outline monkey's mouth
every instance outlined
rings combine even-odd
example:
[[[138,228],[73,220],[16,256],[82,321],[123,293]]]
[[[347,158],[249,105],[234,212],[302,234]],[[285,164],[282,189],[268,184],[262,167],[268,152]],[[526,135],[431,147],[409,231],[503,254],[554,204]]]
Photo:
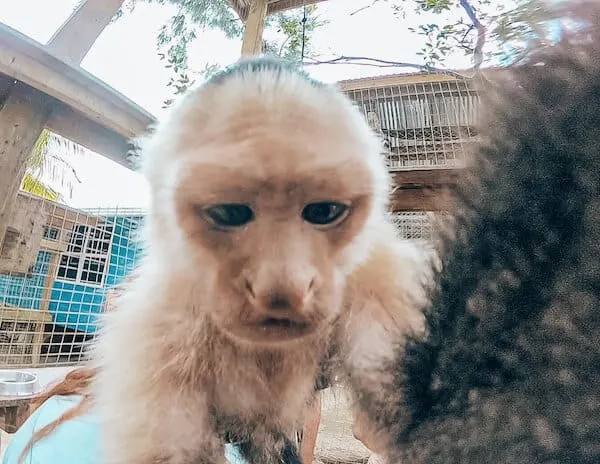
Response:
[[[238,326],[232,330],[237,336],[256,343],[280,343],[301,338],[312,333],[315,329],[314,324],[304,321],[287,318],[266,317],[252,323]]]
[[[312,331],[311,326],[308,322],[295,320],[287,318],[280,318],[266,317],[257,324],[258,332],[262,334],[271,341],[275,339],[292,339],[301,337]]]
[[[295,321],[289,319],[267,318],[262,321],[259,325],[267,330],[273,328],[291,329],[294,330],[298,329],[302,329],[308,326],[308,324]]]

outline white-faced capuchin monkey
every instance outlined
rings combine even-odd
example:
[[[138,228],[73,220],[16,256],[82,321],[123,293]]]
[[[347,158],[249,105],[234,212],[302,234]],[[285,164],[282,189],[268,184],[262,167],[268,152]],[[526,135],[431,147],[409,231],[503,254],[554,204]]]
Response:
[[[401,239],[386,214],[390,183],[378,140],[357,108],[334,87],[314,81],[292,66],[260,57],[238,63],[190,93],[143,145],[143,169],[151,188],[151,205],[145,226],[145,257],[104,325],[94,357],[99,368],[95,391],[102,424],[102,446],[106,464],[212,464],[224,462],[223,444],[226,439],[244,441],[243,454],[253,464],[279,463],[284,446],[300,428],[322,363],[331,352],[333,372],[349,385],[358,409],[368,404],[369,425],[378,442],[390,446],[406,422],[395,372],[388,369],[398,355],[397,344],[404,334],[420,332],[425,324],[421,308],[427,305],[427,283],[433,279],[428,254]]]
[[[592,2],[554,2],[558,9],[548,11],[567,26],[558,44],[539,49],[509,70],[500,72],[483,88],[482,108],[487,115],[480,126],[481,142],[475,151],[472,164],[455,192],[457,210],[452,234],[444,242],[439,284],[427,313],[426,340],[402,341],[400,361],[396,367],[399,391],[406,392],[401,404],[410,408],[412,420],[399,436],[390,463],[435,464],[477,464],[600,463],[600,3]]]

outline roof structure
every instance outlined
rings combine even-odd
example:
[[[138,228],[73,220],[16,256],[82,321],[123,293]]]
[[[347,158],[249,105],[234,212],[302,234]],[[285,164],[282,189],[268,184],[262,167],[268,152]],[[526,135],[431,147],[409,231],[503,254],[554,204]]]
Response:
[[[322,2],[327,0],[269,0],[268,2],[267,15],[308,5]],[[247,18],[248,12],[252,3],[252,0],[230,0],[231,6],[244,21]]]
[[[432,72],[424,71],[388,74],[357,78],[337,81],[336,85],[344,91],[361,90],[372,88],[378,88],[395,85],[402,85],[420,83],[454,81],[462,79],[471,79],[481,75],[490,78],[500,75],[507,68],[499,67],[488,67],[480,70],[476,73],[472,70],[453,70]]]
[[[418,83],[444,81],[453,81],[457,79],[455,74],[451,72],[445,73],[434,73],[423,71],[418,72],[402,73],[357,78],[353,79],[341,80],[336,83],[342,90],[347,91],[361,89],[385,87],[385,86]]]
[[[54,109],[47,123],[49,129],[109,158],[121,164],[130,167],[126,157],[129,147],[129,140],[145,132],[155,121],[155,117],[99,79],[77,66],[72,66],[55,55],[45,46],[0,22],[0,102],[17,81],[33,88],[38,92],[54,99]]]

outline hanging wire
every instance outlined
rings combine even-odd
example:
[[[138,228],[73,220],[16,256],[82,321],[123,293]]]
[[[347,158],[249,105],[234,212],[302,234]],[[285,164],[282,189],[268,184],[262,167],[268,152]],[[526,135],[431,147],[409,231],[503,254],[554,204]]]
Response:
[[[305,49],[306,35],[307,13],[307,8],[305,3],[303,7],[302,29],[301,55],[301,57],[300,62],[303,63],[305,56]]]

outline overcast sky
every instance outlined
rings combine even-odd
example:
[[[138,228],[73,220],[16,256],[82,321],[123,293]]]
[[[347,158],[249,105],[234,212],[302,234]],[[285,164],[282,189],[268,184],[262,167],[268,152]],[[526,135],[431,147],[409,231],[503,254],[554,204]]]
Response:
[[[173,8],[157,5],[140,4],[135,10],[107,27],[83,61],[82,67],[107,83],[159,118],[162,114],[161,103],[172,95],[167,85],[169,74],[158,57],[155,44],[157,32],[174,12]],[[350,14],[363,7],[371,4],[373,0],[331,0],[319,5],[319,15],[330,22],[315,33],[313,43],[315,51],[326,56],[365,56],[398,61],[420,63],[420,57],[416,55],[422,44],[417,36],[408,31],[408,27],[425,22],[426,17],[417,17],[410,10],[402,22],[393,16],[387,2],[378,2],[357,14]],[[148,198],[147,186],[140,176],[96,154],[88,153],[71,161],[83,183],[75,187],[72,197],[66,202],[75,207],[146,207]],[[77,0],[1,0],[0,21],[45,44],[53,33],[69,15],[78,2]],[[191,68],[200,69],[207,63],[225,65],[235,61],[240,56],[241,40],[228,40],[218,31],[203,31],[190,50]],[[415,71],[344,65],[320,65],[306,67],[314,77],[327,82],[394,72]],[[448,61],[447,66],[454,68],[466,68],[470,58],[459,55]]]

